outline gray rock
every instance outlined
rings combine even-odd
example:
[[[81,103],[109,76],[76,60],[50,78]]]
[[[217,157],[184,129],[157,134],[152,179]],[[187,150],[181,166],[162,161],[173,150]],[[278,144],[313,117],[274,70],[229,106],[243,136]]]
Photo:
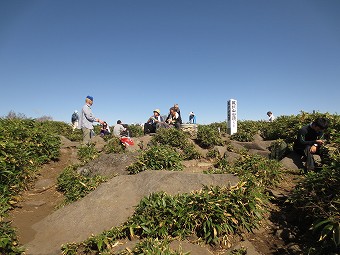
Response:
[[[144,196],[148,196],[150,193],[162,191],[172,195],[180,193],[186,193],[200,189],[205,185],[223,186],[234,185],[238,182],[238,178],[232,175],[224,174],[209,175],[204,174],[164,171],[148,171],[133,175],[124,175],[113,178],[109,181],[101,185],[94,191],[82,199],[65,207],[58,210],[32,226],[33,230],[37,232],[33,240],[25,245],[27,249],[26,254],[60,254],[60,246],[69,242],[79,242],[85,240],[92,234],[98,234],[114,226],[118,226],[125,222],[134,212],[134,208]]]

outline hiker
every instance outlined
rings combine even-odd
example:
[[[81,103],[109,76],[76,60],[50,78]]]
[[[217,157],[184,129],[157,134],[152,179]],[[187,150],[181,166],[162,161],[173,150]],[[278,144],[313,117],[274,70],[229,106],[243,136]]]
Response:
[[[179,115],[181,117],[180,109],[178,104],[174,104],[174,106],[173,106],[175,110]]]
[[[319,154],[320,150],[320,147],[324,144],[323,131],[328,128],[329,123],[328,119],[324,118],[318,118],[312,122],[312,123],[302,127],[298,132],[297,137],[294,143],[293,148],[294,151],[301,156],[303,156],[306,161],[304,172],[312,171],[315,170],[315,163],[314,159],[313,154]]]
[[[114,127],[113,132],[114,136],[120,138],[124,136],[127,136],[127,128],[122,125],[122,121],[121,120],[117,120],[116,125]]]
[[[269,122],[273,122],[275,119],[275,117],[271,111],[268,111],[267,114],[268,118],[269,116],[268,120]]]
[[[175,107],[171,107],[170,110],[170,112],[165,122],[167,123],[169,127],[174,127],[178,129],[180,129],[182,122],[182,120],[180,114],[177,112]]]
[[[189,115],[189,123],[192,124],[196,124],[196,117],[194,113],[195,112],[190,112]]]
[[[79,117],[78,112],[79,111],[75,110],[71,117],[71,120],[73,132],[76,128],[78,128],[79,121]]]
[[[100,122],[98,123],[103,124],[104,122],[98,118],[97,118],[93,115],[91,107],[93,103],[93,97],[88,95],[85,99],[85,104],[82,108],[82,112],[80,116],[79,123],[79,127],[82,131],[83,133],[83,144],[87,144],[91,143],[91,140],[94,135],[93,127],[93,123],[96,122]]]
[[[104,121],[101,128],[100,132],[100,136],[102,137],[106,135],[109,135],[111,133],[110,130],[109,126],[108,126],[107,122]]]
[[[155,109],[153,112],[153,114],[147,121],[144,125],[144,134],[155,133],[156,131],[159,126],[159,124],[164,122],[164,120],[162,116],[160,116],[160,111],[159,109]]]

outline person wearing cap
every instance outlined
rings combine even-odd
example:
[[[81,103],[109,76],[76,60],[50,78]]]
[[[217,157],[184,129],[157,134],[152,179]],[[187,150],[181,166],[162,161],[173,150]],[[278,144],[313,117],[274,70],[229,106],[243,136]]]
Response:
[[[104,122],[98,118],[97,118],[93,115],[91,107],[93,103],[93,97],[91,96],[87,96],[85,100],[85,104],[82,109],[79,122],[79,128],[82,130],[83,134],[83,144],[87,144],[91,143],[91,140],[94,135],[93,127],[93,123],[96,122],[100,122],[98,123],[103,124]]]
[[[72,127],[73,131],[78,127],[79,119],[78,111],[76,110],[75,110],[71,117],[71,119]]]
[[[144,125],[144,134],[155,133],[157,129],[164,121],[162,116],[160,116],[160,111],[159,109],[155,109],[153,112],[153,114],[147,121]]]

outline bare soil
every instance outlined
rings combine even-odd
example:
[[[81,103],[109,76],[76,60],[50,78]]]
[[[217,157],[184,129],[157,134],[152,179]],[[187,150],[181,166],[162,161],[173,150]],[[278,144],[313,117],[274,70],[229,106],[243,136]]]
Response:
[[[63,243],[83,240],[93,233],[99,233],[104,230],[120,224],[126,220],[133,212],[134,207],[142,197],[156,191],[164,191],[173,194],[199,189],[205,183],[219,185],[226,183],[232,184],[238,181],[236,177],[224,175],[203,175],[202,172],[212,166],[212,162],[206,159],[185,161],[184,164],[185,168],[183,172],[177,172],[157,171],[157,174],[143,173],[133,176],[128,176],[125,168],[135,160],[139,146],[147,144],[150,140],[151,136],[135,139],[135,145],[129,148],[127,154],[103,154],[97,159],[84,166],[90,174],[100,174],[112,178],[109,182],[101,185],[98,189],[79,201],[60,209],[56,209],[63,200],[63,195],[56,190],[57,178],[66,166],[77,163],[77,143],[72,143],[63,137],[60,160],[44,165],[40,171],[39,175],[30,188],[22,194],[22,200],[10,214],[10,219],[17,230],[19,242],[28,248],[27,254],[60,254],[59,246]],[[176,241],[171,246],[175,248],[182,247],[184,251],[189,251],[193,254],[201,255],[208,254],[225,254],[233,248],[246,247],[249,255],[263,254],[267,255],[290,254],[301,254],[297,246],[291,248],[295,243],[294,236],[287,238],[282,235],[283,224],[285,216],[281,210],[282,204],[296,184],[302,177],[292,159],[286,159],[282,162],[291,170],[286,172],[282,181],[278,187],[270,191],[274,197],[270,206],[270,210],[260,229],[254,232],[235,239],[233,247],[212,247],[194,243],[194,239],[180,242]],[[253,143],[234,143],[239,147],[243,146],[259,154],[268,155],[267,144],[260,140]],[[120,245],[122,250],[127,247],[132,248],[136,242],[122,240]],[[230,153],[230,160],[237,160],[237,154]],[[207,151],[199,148],[200,152],[205,155]],[[218,148],[221,154],[226,151],[222,148]]]

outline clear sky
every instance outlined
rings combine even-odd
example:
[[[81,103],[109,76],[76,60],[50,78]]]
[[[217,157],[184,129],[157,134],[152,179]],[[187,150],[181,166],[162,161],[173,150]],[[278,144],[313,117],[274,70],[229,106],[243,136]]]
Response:
[[[174,103],[178,103],[185,123],[191,110],[196,113],[198,123],[220,122],[226,120],[226,101],[232,98],[238,100],[238,117],[242,120],[252,120],[267,119],[266,112],[271,109],[275,116],[297,114],[301,111],[340,112],[340,0],[138,0],[103,0],[99,1],[77,0],[0,0],[0,71],[1,101],[0,116],[5,116],[11,110],[34,118],[47,115],[54,119],[69,122],[74,109],[80,110],[87,95],[94,96],[93,113],[113,126],[118,118],[125,123],[145,122],[156,107],[165,115]]]

